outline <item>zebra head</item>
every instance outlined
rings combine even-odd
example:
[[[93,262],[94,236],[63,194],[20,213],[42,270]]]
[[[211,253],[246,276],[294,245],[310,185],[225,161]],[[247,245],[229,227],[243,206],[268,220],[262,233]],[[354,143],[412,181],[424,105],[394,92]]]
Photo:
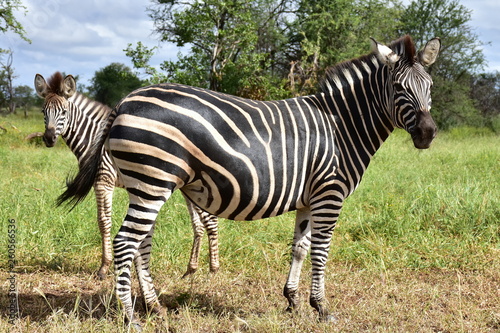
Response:
[[[393,96],[389,98],[390,116],[395,126],[406,130],[411,135],[415,148],[424,149],[429,147],[437,132],[437,128],[430,113],[431,105],[431,94],[432,78],[423,68],[434,63],[440,50],[441,43],[439,38],[431,39],[418,53],[410,36],[406,36],[388,46],[382,45],[372,39],[374,49],[377,56],[389,69],[389,76],[387,81],[389,94]]]
[[[37,95],[45,99],[42,109],[44,115],[45,129],[43,139],[47,147],[53,147],[55,144],[59,135],[65,131],[68,123],[68,111],[70,104],[68,100],[76,91],[76,83],[74,78],[72,75],[68,75],[63,79],[61,72],[57,72],[49,78],[48,83],[45,80],[42,75],[36,74],[34,82]]]

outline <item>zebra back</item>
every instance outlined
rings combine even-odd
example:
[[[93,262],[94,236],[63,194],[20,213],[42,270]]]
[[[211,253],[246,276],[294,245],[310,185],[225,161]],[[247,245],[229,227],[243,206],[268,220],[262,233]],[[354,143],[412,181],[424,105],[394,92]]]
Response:
[[[304,97],[278,101],[265,102],[249,100],[207,90],[174,84],[162,84],[139,89],[128,95],[117,108],[121,111],[110,131],[110,144],[113,148],[113,158],[123,160],[141,160],[144,170],[122,170],[123,176],[143,177],[136,173],[154,175],[153,186],[179,188],[192,202],[215,215],[237,220],[252,220],[276,215],[310,205],[309,191],[317,191],[311,176],[335,171],[334,144],[335,116],[319,109],[314,97]],[[168,161],[169,156],[183,162],[183,166],[196,165],[182,168]],[[136,153],[129,154],[130,147],[120,147],[131,144]],[[122,141],[123,137],[134,137],[133,142]],[[207,190],[214,194],[207,195]],[[169,152],[168,156],[161,151]]]

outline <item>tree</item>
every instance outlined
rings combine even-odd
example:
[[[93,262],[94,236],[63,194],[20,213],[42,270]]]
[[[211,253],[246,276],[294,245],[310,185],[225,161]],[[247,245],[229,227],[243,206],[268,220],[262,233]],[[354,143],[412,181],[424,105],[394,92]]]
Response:
[[[8,31],[12,31],[19,36],[25,41],[30,42],[26,35],[26,32],[20,22],[16,19],[14,15],[14,11],[20,11],[18,10],[26,11],[26,7],[23,6],[21,0],[0,0],[0,32],[5,33]]]
[[[439,36],[443,45],[438,62],[429,68],[435,82],[433,90],[433,114],[439,126],[443,128],[465,123],[481,125],[481,115],[475,102],[471,99],[470,80],[483,68],[485,61],[481,48],[483,44],[468,24],[472,12],[455,0],[430,0],[414,1],[405,7],[397,0],[290,0],[232,0],[228,1],[202,0],[153,0],[153,4],[148,10],[160,42],[168,42],[189,48],[188,52],[179,55],[177,61],[164,61],[160,67],[161,71],[149,65],[150,58],[158,50],[146,48],[140,43],[134,48],[130,44],[126,54],[133,59],[134,67],[144,69],[150,76],[163,81],[171,81],[209,88],[241,96],[259,99],[278,98],[315,93],[320,79],[326,68],[340,62],[369,52],[368,37],[373,37],[380,41],[387,42],[409,33],[420,46],[432,37]]]
[[[39,100],[35,95],[33,90],[30,86],[24,85],[20,85],[22,86],[16,86],[14,89],[14,97],[17,107],[22,107],[24,110],[24,116],[27,117],[27,112],[29,107],[33,105]]]
[[[134,48],[130,42],[125,50],[124,48],[127,57],[131,58],[134,68],[143,70],[147,77],[148,75],[147,81],[151,84],[156,84],[166,82],[168,77],[157,69],[149,64],[151,58],[155,53],[158,47],[149,48],[139,41]]]
[[[492,127],[496,131],[500,131],[500,72],[495,72],[493,73],[485,73],[474,75],[471,79],[471,96],[475,102],[475,106],[479,109],[488,126]]]
[[[7,60],[0,61],[0,106],[6,109],[6,114],[14,113],[16,109],[16,101],[14,97],[14,90],[13,81],[16,76],[14,74],[14,68],[12,67],[13,57],[13,53],[11,50],[7,51],[4,50],[3,53],[7,54]]]
[[[91,81],[91,86],[88,87],[90,95],[96,100],[111,107],[113,107],[125,96],[132,91],[142,86],[143,82],[132,72],[130,68],[120,63],[112,63],[96,72]]]
[[[223,1],[214,0],[202,1],[197,0],[187,3],[180,1],[166,1],[157,0],[155,6],[150,7],[150,17],[154,20],[155,30],[160,36],[161,42],[171,42],[179,46],[192,45],[191,50],[193,56],[204,62],[203,67],[208,69],[208,87],[213,90],[220,90],[220,84],[225,66],[235,57],[241,49],[255,45],[256,35],[250,32],[256,30],[255,22],[252,15],[254,13],[253,2],[237,0]]]
[[[277,84],[282,78],[282,70],[286,61],[281,52],[286,41],[283,31],[287,29],[284,17],[290,12],[289,7],[295,1],[275,0],[255,0],[251,1],[239,0],[222,1],[209,0],[205,1],[197,0],[186,2],[176,0],[170,1],[155,0],[153,5],[147,10],[154,22],[155,32],[159,37],[160,42],[170,42],[180,46],[188,46],[191,50],[186,54],[178,54],[178,61],[164,61],[160,67],[163,73],[149,65],[149,61],[156,48],[147,48],[139,42],[134,48],[130,43],[126,51],[127,56],[131,57],[135,68],[140,68],[153,77],[154,81],[160,80],[171,81],[203,87],[235,94],[264,98],[270,93],[280,93]],[[268,79],[273,76],[280,78],[276,80]],[[265,88],[259,87],[266,84]]]
[[[0,110],[5,107],[8,113],[14,113],[16,108],[15,90],[13,84],[13,79],[15,78],[14,69],[12,66],[13,58],[13,54],[11,50],[5,50],[0,48]],[[26,11],[26,7],[22,5],[21,0],[0,0],[0,33],[5,33],[9,31],[13,32],[27,42],[31,42],[27,37],[24,28],[14,16],[14,12],[21,10]],[[7,55],[7,60],[4,59],[3,55]]]
[[[143,69],[156,78],[204,87],[246,97],[259,99],[278,98],[317,91],[317,78],[326,67],[369,51],[369,36],[392,40],[400,12],[397,0],[362,0],[358,1],[336,0],[254,0],[250,1],[236,0],[227,1],[197,0],[187,2],[178,0],[167,1],[155,0],[153,5],[148,9],[160,41],[174,43],[178,46],[190,46],[188,54],[179,54],[177,61],[166,61],[161,65],[162,73],[151,67],[148,62],[156,50],[146,48],[139,42],[134,49],[131,45],[125,50],[134,63],[134,67]]]
[[[291,89],[297,94],[311,93],[317,90],[318,77],[321,77],[326,68],[342,61],[356,57],[369,51],[369,36],[382,41],[394,39],[398,24],[401,8],[398,1],[388,0],[361,0],[357,1],[343,0],[303,0],[299,2],[295,27],[296,35],[292,40],[296,45],[293,49],[298,52],[291,57],[292,63],[289,75],[291,82]]]
[[[400,33],[410,33],[418,45],[422,45],[427,40],[433,37],[441,37],[442,47],[438,61],[429,69],[434,79],[433,96],[433,115],[439,126],[443,128],[465,123],[477,123],[479,114],[470,98],[470,76],[483,69],[486,62],[481,48],[483,44],[468,23],[471,19],[471,10],[460,4],[458,0],[421,0],[411,2],[405,9],[401,18],[401,26]]]

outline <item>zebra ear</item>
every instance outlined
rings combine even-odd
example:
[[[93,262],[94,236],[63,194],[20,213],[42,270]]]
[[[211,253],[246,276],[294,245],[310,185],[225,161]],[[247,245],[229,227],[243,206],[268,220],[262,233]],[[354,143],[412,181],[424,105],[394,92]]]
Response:
[[[372,49],[373,51],[381,62],[391,67],[400,59],[400,56],[395,53],[395,52],[388,47],[379,43],[378,43],[375,39],[371,38]]]
[[[436,37],[427,42],[424,48],[418,52],[417,59],[423,66],[428,66],[434,63],[437,57],[441,47],[441,43],[440,38]]]
[[[37,95],[41,97],[41,98],[45,98],[47,96],[48,90],[48,86],[45,80],[42,75],[38,74],[36,74],[34,81],[35,88]]]
[[[76,91],[76,82],[73,76],[71,75],[67,75],[64,80],[62,84],[63,85],[62,88],[63,96],[66,98],[70,98]]]

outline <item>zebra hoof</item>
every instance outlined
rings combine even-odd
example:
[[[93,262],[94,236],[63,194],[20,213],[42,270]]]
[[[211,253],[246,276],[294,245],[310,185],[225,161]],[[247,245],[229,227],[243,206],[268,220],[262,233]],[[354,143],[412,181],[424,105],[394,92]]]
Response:
[[[188,268],[188,269],[184,274],[182,277],[182,279],[184,279],[190,276],[196,272],[196,269],[192,269]]]
[[[103,270],[99,270],[99,271],[95,273],[96,278],[101,281],[105,280],[107,275],[106,272],[101,271]]]
[[[130,324],[130,327],[132,331],[137,332],[142,332],[143,330],[142,325],[140,323],[134,322]]]
[[[334,315],[330,314],[329,315],[321,316],[319,318],[320,322],[326,323],[330,323],[334,324],[338,322],[338,320]]]
[[[105,280],[107,276],[107,274],[109,270],[110,264],[108,263],[102,263],[100,268],[99,269],[96,273],[98,279],[101,280]]]
[[[151,309],[151,312],[155,314],[161,318],[166,318],[167,314],[167,313],[166,309],[159,304],[155,304]]]

